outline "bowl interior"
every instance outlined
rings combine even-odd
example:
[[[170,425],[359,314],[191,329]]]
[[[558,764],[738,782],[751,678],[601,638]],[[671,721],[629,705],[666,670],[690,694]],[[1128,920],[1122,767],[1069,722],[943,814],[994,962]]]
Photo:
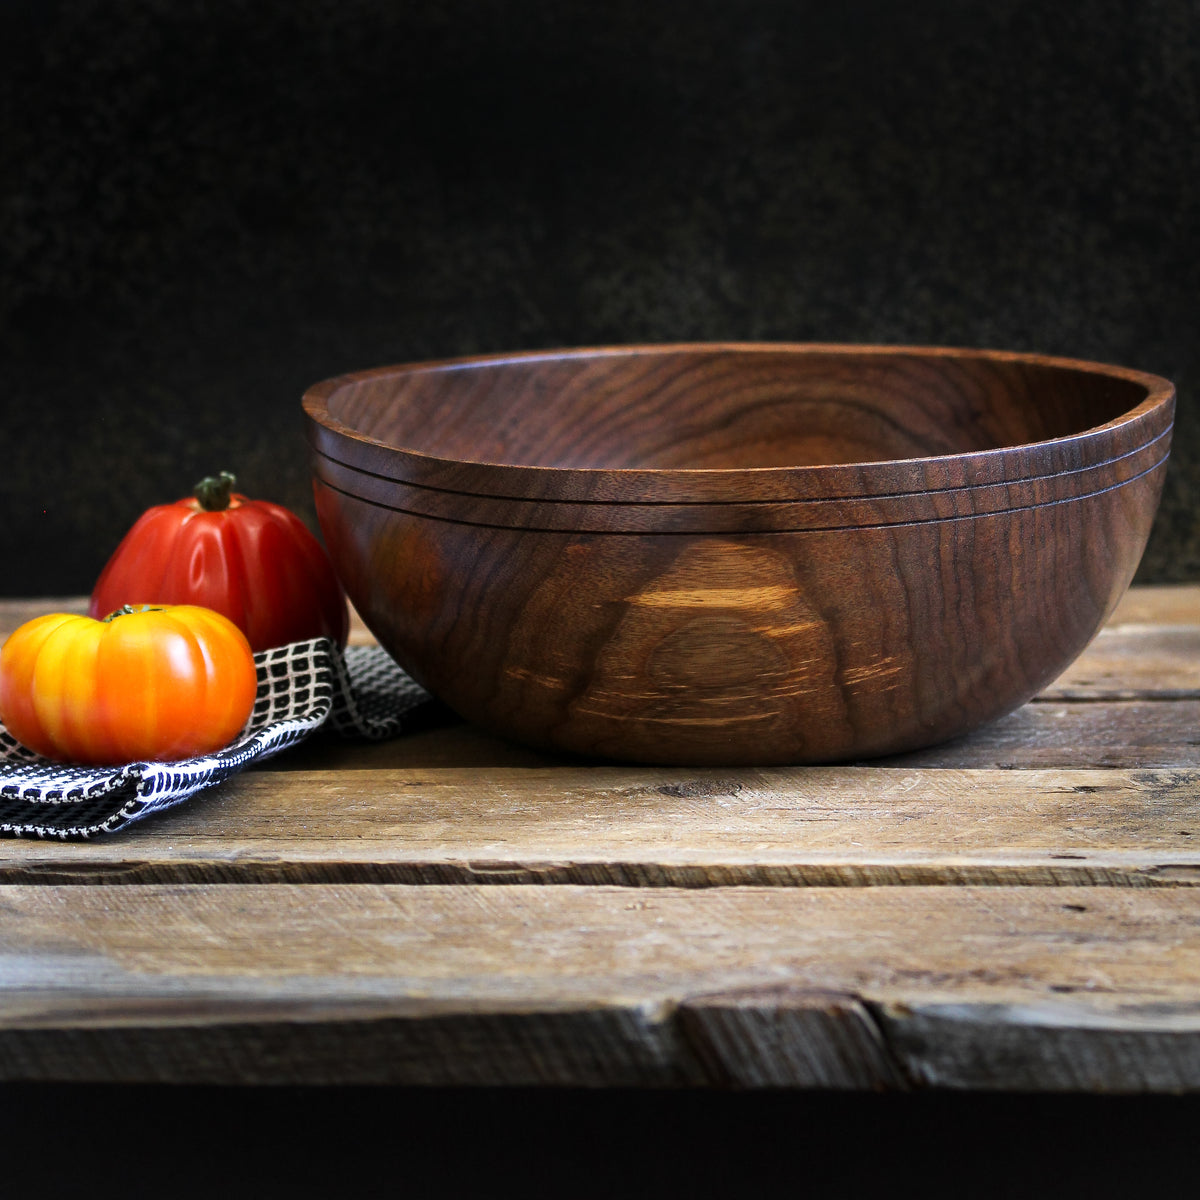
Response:
[[[972,352],[795,350],[740,347],[668,347],[562,353],[429,364],[356,376],[334,391],[327,401],[330,415],[355,432],[400,449],[441,459],[527,467],[591,469],[705,469],[813,466],[911,459],[1000,449],[1075,435],[1117,419],[1147,398],[1150,389],[1137,379],[1082,365]]]

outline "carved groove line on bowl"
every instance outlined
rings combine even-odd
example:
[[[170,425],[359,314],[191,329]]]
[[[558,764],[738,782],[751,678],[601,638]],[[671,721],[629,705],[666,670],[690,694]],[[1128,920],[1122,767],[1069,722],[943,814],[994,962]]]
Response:
[[[657,524],[642,527],[616,528],[602,522],[593,525],[505,523],[497,520],[484,520],[462,515],[448,515],[382,501],[353,491],[321,476],[321,484],[340,494],[386,510],[424,519],[496,529],[518,529],[533,533],[609,534],[616,536],[685,536],[711,534],[748,533],[764,535],[877,529],[982,519],[1063,504],[1071,504],[1091,499],[1130,485],[1164,467],[1170,456],[1165,454],[1150,466],[1125,479],[1080,494],[1026,504],[1012,504],[995,508],[892,520],[844,521],[834,524],[822,524],[816,519],[803,524],[764,527],[733,521],[725,525],[664,528]],[[779,508],[804,510],[825,501],[804,501],[793,504],[775,502]],[[920,494],[906,494],[901,497],[873,497],[876,504],[893,499],[918,499]],[[741,508],[739,504],[703,506],[716,510]],[[574,507],[570,505],[545,504],[547,512]],[[600,510],[636,508],[632,505],[601,505]],[[953,496],[974,489],[952,489],[942,494]],[[662,510],[677,506],[660,504],[643,506]],[[509,501],[508,506],[538,502]],[[839,506],[846,502],[828,501]],[[450,493],[456,496],[468,496],[463,493]]]
[[[913,500],[945,493],[971,492],[1048,481],[1062,482],[1074,476],[1096,473],[1144,454],[1148,450],[1165,441],[1162,457],[1146,470],[1151,470],[1168,456],[1173,429],[1169,425],[1141,444],[1121,451],[1110,458],[1066,469],[1052,469],[1000,479],[956,484],[932,483],[918,488],[907,484],[896,490],[861,491],[822,496],[785,498],[737,497],[718,501],[710,499],[636,499],[576,498],[561,500],[533,495],[527,497],[501,493],[448,487],[369,469],[349,462],[310,441],[310,449],[316,458],[359,476],[420,491],[481,500],[520,501],[571,506],[595,506],[599,508],[615,506],[656,508],[671,507],[697,507],[731,504],[746,506],[795,504],[832,505],[855,501],[894,500]]]

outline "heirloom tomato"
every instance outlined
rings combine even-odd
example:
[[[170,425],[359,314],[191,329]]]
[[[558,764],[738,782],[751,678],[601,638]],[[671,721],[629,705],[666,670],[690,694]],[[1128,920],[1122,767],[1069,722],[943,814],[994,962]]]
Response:
[[[323,548],[297,515],[274,503],[254,500],[233,492],[234,476],[225,472],[198,484],[193,496],[147,510],[126,534],[99,577],[92,594],[89,614],[96,619],[122,606],[132,604],[194,604],[218,611],[242,629],[255,651],[316,637],[327,637],[345,646],[349,619],[345,595]]]
[[[125,608],[100,621],[83,615],[53,614],[33,619],[13,632],[0,650],[0,720],[20,743],[46,757],[69,762],[112,765],[142,760],[172,761],[217,750],[230,742],[245,725],[255,702],[257,683],[254,656],[243,633],[222,615],[196,606],[153,607]]]

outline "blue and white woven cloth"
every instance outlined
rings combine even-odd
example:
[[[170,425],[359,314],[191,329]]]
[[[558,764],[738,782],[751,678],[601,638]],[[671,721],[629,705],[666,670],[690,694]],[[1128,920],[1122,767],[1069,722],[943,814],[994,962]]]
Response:
[[[402,733],[410,713],[431,699],[379,646],[350,646],[342,653],[328,639],[315,639],[255,654],[259,685],[254,709],[243,732],[226,748],[213,754],[170,763],[140,762],[114,767],[77,767],[50,762],[24,747],[0,724],[0,835],[79,841],[114,831],[172,806],[293,745],[325,725],[348,739],[381,740]]]

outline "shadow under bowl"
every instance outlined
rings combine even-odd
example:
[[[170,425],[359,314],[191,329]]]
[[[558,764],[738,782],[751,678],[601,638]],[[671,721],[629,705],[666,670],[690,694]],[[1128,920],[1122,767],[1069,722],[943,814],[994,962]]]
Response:
[[[1161,492],[1173,423],[1174,389],[1165,379],[1127,369],[1034,355],[935,348],[718,344],[633,347],[518,354],[386,367],[318,383],[304,395],[319,520],[337,571],[367,625],[408,672],[467,719],[529,745],[640,762],[703,765],[842,762],[918,748],[964,733],[1019,706],[1057,676],[1089,642],[1125,591],[1141,557]]]

